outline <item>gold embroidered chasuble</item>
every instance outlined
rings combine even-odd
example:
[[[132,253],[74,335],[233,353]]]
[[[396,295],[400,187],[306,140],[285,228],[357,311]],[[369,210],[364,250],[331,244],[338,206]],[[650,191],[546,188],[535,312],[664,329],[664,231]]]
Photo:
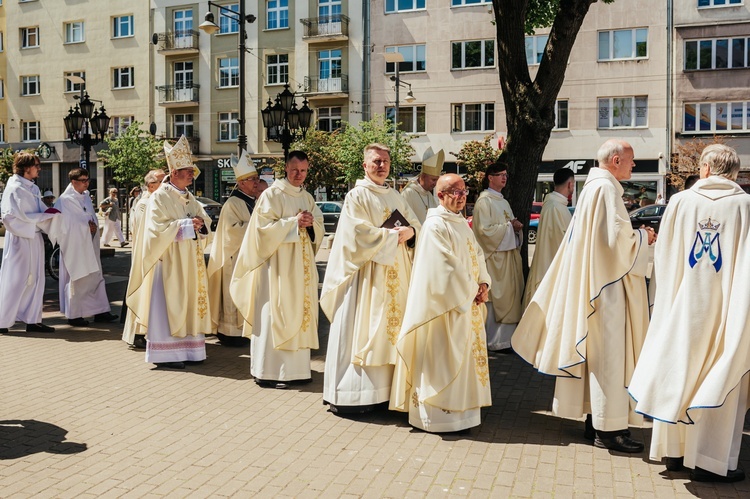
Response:
[[[409,411],[409,404],[427,404],[448,411],[463,411],[491,405],[488,362],[484,328],[486,305],[473,303],[480,283],[490,285],[491,279],[484,263],[484,255],[465,218],[460,214],[454,214],[441,206],[429,211],[416,248],[415,259],[403,323],[396,347],[398,353],[389,405],[392,410]]]
[[[439,204],[437,199],[432,192],[426,191],[415,178],[407,184],[401,192],[402,196],[414,213],[420,223],[424,223],[429,209],[436,208]]]
[[[163,184],[150,198],[133,257],[133,270],[128,288],[128,304],[141,324],[148,324],[152,283],[155,265],[161,260],[169,326],[173,337],[195,336],[199,334],[211,334],[211,323],[207,293],[208,287],[204,255],[204,240],[200,238],[176,241],[182,221],[197,216],[203,218],[206,228],[210,227],[211,220],[189,191],[182,193],[171,184]]]
[[[380,227],[397,208],[415,230],[418,241],[421,224],[399,193],[392,188],[378,185],[368,179],[361,179],[347,195],[343,207],[325,275],[320,301],[321,309],[332,322],[337,310],[342,304],[351,284],[356,276],[357,296],[353,330],[349,333],[353,336],[351,363],[360,366],[382,366],[396,363],[395,345],[402,322],[412,265],[412,251],[406,244],[398,244],[396,231]]]
[[[254,316],[257,299],[269,300],[271,304],[271,326],[274,349],[293,351],[318,348],[318,276],[315,261],[315,254],[324,235],[323,217],[312,196],[302,188],[295,188],[285,178],[275,181],[258,199],[240,248],[230,287],[231,296],[240,313],[253,329],[253,334],[260,334],[256,329],[259,323],[270,318]],[[297,216],[303,210],[311,211],[315,220],[313,227],[315,238],[311,240],[308,231],[298,229]],[[272,278],[268,284],[270,297],[260,296],[258,279],[266,278],[260,270],[264,263],[268,265]]]
[[[490,299],[496,321],[505,324],[517,324],[522,314],[522,303],[524,284],[521,256],[518,248],[502,251],[497,251],[505,238],[508,230],[508,223],[515,218],[510,206],[506,199],[499,193],[487,189],[482,192],[476,201],[473,213],[472,229],[484,253],[488,272],[492,278],[493,285],[490,290]]]
[[[246,202],[242,198],[231,196],[223,205],[212,245],[207,269],[212,327],[212,333],[220,332],[234,336],[242,336],[242,319],[231,298],[229,291],[229,287],[237,256],[244,236],[249,224],[251,215]]]

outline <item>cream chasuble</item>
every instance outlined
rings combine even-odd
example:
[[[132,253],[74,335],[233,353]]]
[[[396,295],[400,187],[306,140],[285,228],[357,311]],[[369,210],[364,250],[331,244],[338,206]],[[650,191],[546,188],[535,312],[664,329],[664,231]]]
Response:
[[[408,411],[410,424],[424,430],[437,432],[462,430],[479,424],[479,408],[491,405],[488,362],[484,328],[486,305],[473,303],[480,283],[490,285],[491,280],[484,263],[484,255],[465,218],[440,207],[430,210],[420,233],[402,327],[396,347],[399,355],[395,369],[390,404],[391,410]]]
[[[439,204],[438,200],[432,193],[425,190],[419,183],[417,179],[413,179],[408,183],[400,193],[412,210],[420,223],[424,223],[429,209],[436,208]]]
[[[556,254],[572,218],[567,206],[567,198],[554,190],[546,195],[541,211],[533,260],[527,278],[522,309],[527,307]]]
[[[418,237],[421,224],[398,192],[386,186],[380,186],[367,179],[361,179],[346,196],[330,255],[320,299],[321,308],[331,322],[326,362],[324,385],[324,401],[334,405],[353,406],[377,404],[389,400],[393,365],[396,359],[395,345],[401,325],[411,272],[412,256],[407,243],[399,244],[396,231],[380,227],[396,208],[415,230]]]
[[[648,310],[645,281],[648,264],[648,238],[645,230],[633,230],[622,199],[623,187],[609,172],[600,168],[592,168],[579,198],[575,214],[556,257],[542,280],[512,339],[514,350],[541,373],[558,376],[553,412],[562,417],[579,418],[591,411],[595,428],[604,432],[627,428],[629,399],[626,389],[642,346],[648,324]]]
[[[230,296],[229,288],[238,252],[249,223],[251,214],[248,205],[241,197],[231,195],[223,205],[212,245],[207,269],[209,289],[209,296],[213,334],[220,333],[230,336],[242,336],[243,321]]]
[[[130,217],[131,239],[132,248],[137,248],[141,237],[140,232],[142,232],[145,215],[148,205],[150,194],[148,191],[144,191],[131,211]],[[140,323],[129,305],[127,309],[122,339],[131,346],[133,344],[136,335],[141,335],[145,336],[147,332],[147,325]],[[133,272],[141,270],[131,263],[129,274],[129,282],[133,280]]]
[[[138,245],[134,248],[133,265],[135,269],[131,274],[128,290],[127,302],[140,324],[148,324],[155,265],[159,262],[163,276],[163,289],[166,300],[166,314],[171,336],[183,338],[211,332],[211,323],[207,293],[207,282],[202,239],[181,238],[183,221],[199,216],[203,219],[206,227],[210,227],[211,220],[190,192],[182,193],[171,184],[164,184],[150,196],[143,225],[139,230]]]

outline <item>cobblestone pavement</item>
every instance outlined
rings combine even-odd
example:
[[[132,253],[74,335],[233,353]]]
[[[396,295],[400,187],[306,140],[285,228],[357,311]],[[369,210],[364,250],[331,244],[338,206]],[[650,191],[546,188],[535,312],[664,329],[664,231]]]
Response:
[[[223,497],[429,497],[454,496],[497,497],[750,497],[750,479],[735,485],[692,484],[685,473],[666,473],[662,465],[648,462],[646,454],[626,456],[591,447],[583,438],[583,422],[556,419],[549,412],[554,380],[539,375],[514,355],[491,355],[493,406],[483,411],[483,424],[464,435],[433,435],[409,428],[406,415],[386,412],[350,419],[333,416],[322,403],[322,383],[327,323],[321,323],[321,349],[313,353],[313,384],[286,390],[260,389],[249,376],[249,350],[224,348],[211,338],[207,343],[208,361],[181,371],[157,370],[144,362],[144,352],[129,350],[121,340],[121,324],[71,329],[57,311],[57,294],[50,280],[45,303],[45,321],[59,327],[55,334],[28,334],[17,328],[0,339],[0,497]],[[124,295],[129,253],[118,248],[115,257],[104,259],[109,295],[114,304]],[[748,441],[744,438],[741,467],[750,471]],[[649,440],[650,430],[632,428],[635,437]]]

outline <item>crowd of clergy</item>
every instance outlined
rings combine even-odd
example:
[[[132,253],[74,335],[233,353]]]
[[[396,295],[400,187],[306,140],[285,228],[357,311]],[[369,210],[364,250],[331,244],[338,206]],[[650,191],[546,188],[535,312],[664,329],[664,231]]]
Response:
[[[346,194],[320,291],[315,255],[325,236],[322,213],[304,186],[311,165],[304,151],[291,151],[285,164],[285,176],[266,186],[245,151],[233,163],[237,186],[224,205],[215,234],[210,234],[210,219],[188,189],[198,174],[186,138],[163,145],[169,171],[153,170],[143,179],[146,189],[131,210],[133,256],[126,296],[124,342],[145,349],[145,360],[163,369],[182,369],[206,359],[205,336],[214,334],[225,346],[251,348],[251,373],[258,386],[281,389],[311,381],[311,350],[318,348],[318,307],[330,321],[322,399],[333,414],[360,414],[384,408],[407,413],[409,424],[426,432],[462,432],[481,424],[481,408],[491,406],[489,351],[518,354],[540,372],[557,377],[551,411],[555,416],[584,420],[584,436],[596,446],[624,453],[641,453],[645,445],[632,437],[627,427],[653,421],[650,458],[665,461],[670,472],[689,467],[693,481],[744,480],[744,472],[737,468],[744,417],[749,405],[750,321],[750,262],[743,263],[750,234],[750,197],[735,183],[740,165],[736,151],[725,145],[709,145],[700,157],[700,181],[670,199],[658,236],[651,227],[632,229],[620,182],[629,179],[635,165],[633,148],[626,142],[612,139],[602,144],[572,213],[567,208],[576,183],[571,169],[554,173],[554,189],[544,200],[533,262],[525,283],[520,252],[524,231],[503,194],[510,169],[502,156],[487,168],[470,225],[464,216],[468,191],[461,176],[442,173],[443,150],[425,159],[420,174],[400,192],[389,185],[391,161],[389,147],[374,142],[363,150],[363,178]],[[2,199],[2,219],[7,228],[0,278],[0,334],[20,320],[31,333],[55,331],[41,322],[44,280],[42,231],[61,247],[60,308],[72,326],[117,319],[110,310],[99,258],[99,224],[88,194],[88,170],[76,168],[69,173],[70,184],[52,208],[46,206],[34,181],[39,173],[39,159],[19,152]],[[653,272],[648,262],[653,244]]]

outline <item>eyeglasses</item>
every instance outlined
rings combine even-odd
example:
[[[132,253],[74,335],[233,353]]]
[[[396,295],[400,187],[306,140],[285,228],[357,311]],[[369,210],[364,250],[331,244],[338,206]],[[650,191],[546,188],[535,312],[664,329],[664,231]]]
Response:
[[[455,197],[460,197],[467,196],[470,190],[466,189],[461,190],[459,189],[455,189],[457,190],[447,191],[443,191],[454,196]]]
[[[491,173],[487,175],[490,176],[500,176],[506,178],[508,178],[508,174],[504,172],[499,172],[497,173]]]

